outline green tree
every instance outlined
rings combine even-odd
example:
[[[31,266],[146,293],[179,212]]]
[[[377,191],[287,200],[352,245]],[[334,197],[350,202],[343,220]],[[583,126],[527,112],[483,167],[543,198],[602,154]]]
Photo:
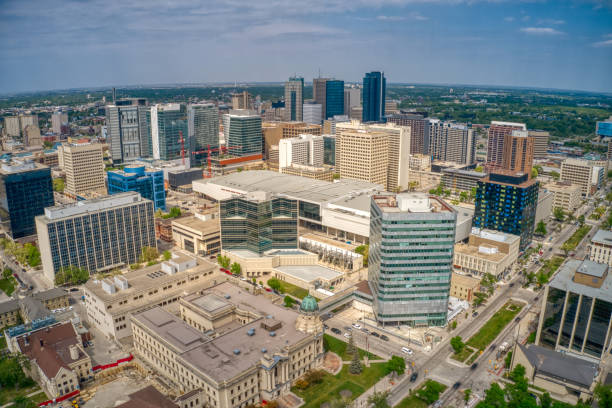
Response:
[[[417,391],[417,396],[428,404],[432,404],[439,399],[440,393],[444,391],[445,386],[441,384],[434,381],[428,380],[422,388]]]
[[[13,401],[13,403],[12,408],[36,408],[37,404],[35,403],[29,398],[25,396],[17,396]]]
[[[165,261],[169,261],[172,257],[172,255],[170,251],[169,250],[165,250],[163,253],[163,258]]]
[[[540,401],[540,407],[543,408],[551,408],[552,406],[552,399],[549,393],[547,392],[546,392],[542,394]]]
[[[378,408],[391,408],[387,401],[387,399],[390,393],[389,391],[376,391],[368,397],[367,402],[369,407]]]
[[[355,345],[354,341],[354,337],[351,335],[349,338],[349,340],[346,349],[346,353],[350,355],[353,355],[358,354],[358,351]]]
[[[578,221],[581,227],[582,226],[583,226],[585,222],[585,217],[584,215],[580,215],[577,220],[578,220]]]
[[[76,285],[85,283],[90,277],[90,273],[85,269],[77,266],[71,265],[70,266],[66,266],[59,269],[55,276],[55,284],[59,286],[66,284]]]
[[[269,279],[268,279],[267,283],[269,287],[279,292],[281,292],[281,285],[280,281],[276,278],[271,278]]]
[[[145,246],[141,248],[141,255],[139,261],[141,263],[145,263],[156,260],[159,256],[159,253],[157,249],[158,248]]]
[[[351,362],[349,368],[349,372],[354,375],[356,375],[361,374],[361,373],[363,369],[361,362],[359,358],[359,353],[355,351],[353,354]],[[352,335],[351,338],[352,340]]]
[[[460,201],[463,202],[468,201],[469,197],[467,192],[465,191],[461,191],[460,196]]]
[[[399,376],[403,375],[405,371],[406,365],[406,364],[405,360],[401,357],[393,355],[390,360],[387,361],[385,368],[387,374],[394,372]]]
[[[485,391],[485,397],[483,401],[479,402],[476,406],[478,408],[503,408],[507,407],[504,392],[499,385],[500,384],[493,382],[489,389]]]
[[[221,267],[226,269],[229,268],[230,262],[230,261],[229,257],[218,254],[217,256],[217,260],[219,264]]]
[[[363,256],[363,260],[364,266],[365,266],[369,265],[368,264],[369,246],[370,245],[366,244],[364,245],[360,245],[355,248],[355,252],[362,255]]]
[[[535,179],[536,178],[538,177],[539,173],[537,169],[535,168],[537,167],[532,167],[531,172],[531,177]]]
[[[537,225],[535,230],[535,234],[540,236],[544,236],[547,234],[546,223],[542,220],[540,220]]]
[[[524,377],[526,373],[526,370],[524,366],[520,364],[517,364],[513,371],[510,373],[510,377],[513,381],[517,382],[518,381]]]
[[[599,408],[612,408],[612,385],[608,384],[609,385],[603,385],[605,384],[598,383],[594,390],[594,396],[597,401]]]
[[[555,180],[559,180],[560,176],[560,174],[559,173],[555,171],[551,171],[550,176]]]
[[[295,304],[295,301],[291,296],[287,295],[284,298],[284,303],[285,307],[290,308]]]
[[[5,267],[2,272],[2,277],[5,279],[9,279],[11,277],[13,272],[10,268],[6,267]]]
[[[477,187],[472,187],[470,193],[470,201],[474,201],[476,197],[477,191]]]
[[[469,402],[470,398],[472,392],[471,389],[468,389],[464,390],[464,400],[466,404]]]
[[[475,170],[477,172],[483,172],[484,168],[483,170],[483,166],[480,165],[476,167]]]
[[[24,250],[27,264],[32,267],[38,267],[41,263],[41,256],[40,252],[36,246],[30,243],[26,243],[23,248]]]
[[[459,353],[464,349],[465,345],[465,344],[460,336],[456,336],[452,338],[451,337],[450,344],[453,349],[455,353]]]
[[[63,192],[65,188],[65,183],[63,179],[61,178],[56,178],[52,180],[53,190],[53,191],[58,192]]]
[[[505,357],[504,360],[505,368],[508,369],[509,369],[511,364],[512,358],[512,351],[509,351]]]
[[[232,263],[230,268],[230,272],[235,275],[241,275],[242,273],[242,269],[240,264],[236,262]]]
[[[565,213],[563,209],[560,207],[555,207],[553,211],[553,215],[557,221],[561,222],[564,221],[565,217]]]
[[[456,320],[454,320],[451,324],[451,330],[452,330],[456,329],[457,325],[458,324]]]

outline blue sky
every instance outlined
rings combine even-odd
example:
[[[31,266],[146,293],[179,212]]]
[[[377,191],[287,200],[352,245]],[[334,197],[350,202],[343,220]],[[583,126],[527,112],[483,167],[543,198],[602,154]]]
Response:
[[[0,4],[0,94],[19,91],[139,84],[252,81],[282,81],[296,72],[310,81],[317,72],[349,81],[360,81],[366,71],[384,70],[389,82],[460,84],[482,84],[556,88],[612,92],[612,0],[489,0],[207,0],[2,0]]]

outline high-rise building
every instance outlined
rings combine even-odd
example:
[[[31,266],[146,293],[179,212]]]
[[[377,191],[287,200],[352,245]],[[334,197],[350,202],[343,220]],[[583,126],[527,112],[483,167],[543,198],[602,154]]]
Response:
[[[520,247],[523,251],[531,242],[535,225],[535,218],[538,195],[539,183],[534,179],[530,179],[528,174],[498,171],[491,173],[485,179],[478,181],[473,226],[477,228],[485,228],[520,236]]]
[[[289,167],[293,164],[309,165],[319,167],[323,166],[324,154],[324,141],[322,136],[316,136],[305,134],[295,138],[289,138],[280,140],[279,145],[279,170],[285,167]]]
[[[151,134],[150,111],[146,99],[140,98],[131,98],[129,99],[122,99],[106,106],[107,143],[109,144],[109,149],[113,163],[124,163],[152,156]]]
[[[361,89],[353,86],[354,87],[348,87],[344,89],[344,111],[343,115],[350,116],[351,108],[355,107],[359,107],[361,104]]]
[[[473,130],[466,125],[448,122],[444,122],[437,119],[430,119],[427,132],[430,144],[429,150],[433,160],[438,160],[463,164],[471,164],[475,162],[476,146],[476,137]]]
[[[38,126],[32,125],[27,125],[24,130],[23,135],[23,143],[25,147],[38,147],[42,146],[42,142],[40,130]]]
[[[264,191],[256,191],[249,194],[220,201],[221,250],[248,250],[261,255],[265,252],[272,249],[292,249],[297,248],[297,201],[283,196],[274,196]]]
[[[386,87],[386,79],[383,72],[371,72],[365,74],[363,81],[363,101],[362,122],[381,122],[385,120],[385,109]]]
[[[332,79],[328,79],[326,82],[326,101],[324,115],[324,119],[332,117],[336,115],[344,115],[344,81]]]
[[[236,93],[231,95],[232,99],[232,108],[236,110],[239,109],[253,109],[252,98],[248,91],[244,91],[240,93]]]
[[[547,155],[548,145],[550,137],[550,133],[548,131],[536,130],[529,130],[528,133],[529,137],[533,139],[533,144],[534,156],[533,154],[534,159],[544,159]]]
[[[4,128],[5,134],[9,137],[19,137],[20,135],[20,128],[19,117],[17,116],[5,116],[4,119]]]
[[[39,122],[38,117],[36,114],[22,114],[24,115],[19,115],[20,128],[22,133],[22,135],[27,126],[34,126],[38,127],[39,126]]]
[[[227,147],[234,148],[229,150],[229,154],[235,156],[242,157],[262,154],[262,122],[261,117],[252,111],[246,110],[231,110],[229,114],[224,115],[224,124],[227,117],[227,124],[224,128]]]
[[[302,122],[262,122],[262,128],[264,143],[264,150],[265,158],[269,160],[269,152],[272,146],[278,146],[280,140],[285,138],[296,137],[302,134],[322,135],[321,125],[317,124],[309,124]]]
[[[336,149],[336,139],[335,135],[323,135],[324,147],[324,158],[323,162],[328,165],[335,166]]]
[[[128,165],[122,170],[107,171],[108,189],[108,194],[111,195],[131,191],[140,193],[143,198],[153,201],[155,210],[159,209],[166,210],[164,182],[164,175],[162,169],[155,169],[147,168],[143,165]]]
[[[324,120],[328,118],[325,115],[326,111],[327,93],[327,85],[328,78],[313,78],[313,101],[318,104],[322,105],[322,115]]]
[[[34,217],[44,213],[44,207],[54,206],[54,200],[51,175],[49,167],[30,161],[13,161],[0,164],[0,219],[4,232],[14,239],[31,235],[35,233]]]
[[[151,129],[152,151],[153,158],[159,160],[173,160],[182,158],[183,152],[187,158],[189,149],[188,140],[188,123],[187,110],[184,104],[172,103],[174,104],[158,104],[151,107]],[[183,138],[181,143],[181,133]]]
[[[492,167],[502,168],[503,160],[504,144],[506,136],[511,134],[513,130],[527,130],[525,124],[519,123],[508,122],[492,121],[488,131],[487,160],[487,164]]]
[[[380,185],[386,188],[388,184],[389,142],[389,137],[387,133],[358,129],[349,129],[336,132],[336,168],[342,178],[347,178],[366,181]]]
[[[442,326],[446,324],[451,277],[457,212],[439,198],[420,193],[410,193],[396,194],[389,193],[371,196],[368,282],[372,292],[374,316],[382,325]]]
[[[285,120],[290,121],[303,121],[303,109],[304,79],[301,77],[290,77],[288,81],[285,84]]]
[[[218,107],[211,103],[204,103],[202,104],[192,104],[188,105],[188,127],[190,155],[191,159],[190,164],[193,166],[197,166],[203,163],[207,160],[207,153],[201,151],[209,148],[214,149],[219,147],[219,112]]]
[[[66,181],[65,192],[76,197],[83,197],[90,192],[105,194],[106,190],[103,157],[103,150],[101,144],[84,143],[82,144],[64,144],[58,149],[58,153],[61,157],[60,164],[66,175]]]
[[[315,103],[307,103],[309,102],[303,104],[303,120],[305,123],[312,124],[320,125],[322,121],[322,108],[321,104]]]
[[[394,114],[387,116],[387,121],[402,126],[410,126],[411,130],[411,154],[415,155],[418,154],[422,154],[429,155],[430,142],[429,135],[429,120],[420,114],[410,113],[400,113],[398,114]]]
[[[68,126],[68,113],[61,111],[56,111],[51,115],[52,129],[53,133],[60,135],[64,132],[62,127]]]
[[[155,235],[153,202],[145,199],[135,192],[128,192],[115,195],[45,208],[44,215],[37,216],[35,220],[44,274],[49,281],[54,282],[56,274],[64,267],[74,266],[86,269],[91,273],[107,271],[137,263],[141,255],[143,246],[157,248]]]
[[[581,159],[568,158],[561,163],[560,181],[572,183],[580,186],[582,195],[587,197],[593,194],[597,189],[600,182],[602,167],[596,166],[590,161]]]
[[[531,171],[533,163],[534,147],[534,140],[529,136],[527,131],[519,130],[513,130],[511,133],[505,136],[502,159],[502,169],[510,171],[524,173],[531,177]]]
[[[349,122],[351,121],[348,116],[344,115],[336,115],[323,121],[323,134],[326,134],[335,135],[336,131],[336,124],[344,122]]]

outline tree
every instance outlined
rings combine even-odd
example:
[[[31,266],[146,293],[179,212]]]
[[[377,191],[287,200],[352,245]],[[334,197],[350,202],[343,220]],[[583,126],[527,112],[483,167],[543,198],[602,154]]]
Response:
[[[349,341],[346,348],[346,353],[350,355],[353,355],[358,354],[358,351],[355,345],[354,341],[354,337],[352,335],[349,337]]]
[[[451,330],[452,330],[456,329],[457,325],[458,324],[456,320],[454,320],[451,324]]]
[[[495,289],[495,287],[497,280],[491,273],[485,273],[481,281],[481,287],[486,290],[486,291],[489,296],[493,294]]]
[[[469,402],[470,398],[472,392],[471,389],[468,389],[464,390],[464,400],[466,404]]]
[[[531,177],[535,179],[536,178],[538,177],[539,173],[536,167],[532,167],[531,173]]]
[[[367,398],[368,406],[376,408],[391,408],[387,401],[387,399],[390,393],[389,391],[382,391],[380,392],[376,391],[371,395]]]
[[[511,365],[512,357],[512,351],[509,351],[505,357],[504,360],[505,368],[509,369]]]
[[[165,261],[169,261],[171,259],[172,255],[170,251],[169,250],[165,250],[163,253],[163,258]]]
[[[474,170],[477,172],[483,172],[483,166],[479,166],[481,165],[477,166]]]
[[[560,176],[560,174],[559,173],[555,171],[551,171],[550,176],[555,180],[559,180]]]
[[[472,187],[470,191],[470,201],[474,201],[476,197],[477,191],[477,187]]]
[[[594,390],[594,395],[600,408],[612,408],[612,385],[606,385],[599,383]]]
[[[499,385],[500,384],[493,382],[489,389],[485,391],[485,399],[476,406],[477,408],[486,407],[505,408],[507,405],[505,398],[504,392]]]
[[[460,196],[460,201],[463,202],[468,201],[469,197],[467,192],[465,191],[461,191]]]
[[[78,266],[71,265],[69,266],[65,266],[59,269],[55,276],[55,285],[60,286],[66,284],[76,285],[85,283],[89,279],[90,275],[86,269],[78,267]]]
[[[363,265],[365,266],[369,265],[368,264],[369,246],[370,245],[367,244],[363,245],[359,245],[359,246],[355,248],[355,252],[362,255],[363,257]]]
[[[428,380],[422,388],[417,391],[417,396],[428,404],[432,404],[439,399],[440,393],[443,392],[446,387],[443,385],[434,381]]]
[[[9,279],[11,277],[13,272],[10,268],[6,267],[5,267],[2,272],[2,277],[5,279]]]
[[[229,267],[230,263],[230,261],[229,257],[218,254],[217,256],[217,260],[219,264],[221,267],[226,269]]]
[[[281,284],[279,280],[275,278],[271,278],[269,279],[268,279],[267,283],[269,287],[279,292],[281,291]]]
[[[385,368],[387,374],[394,372],[399,376],[403,375],[405,371],[406,364],[405,360],[401,357],[393,355],[390,360],[387,361]]]
[[[41,263],[41,256],[40,252],[36,246],[30,243],[26,243],[23,248],[27,264],[32,267],[38,267]]]
[[[145,246],[143,246],[141,250],[141,255],[139,261],[141,263],[145,263],[156,260],[159,256],[159,252],[158,252],[157,248]]]
[[[580,226],[583,226],[585,222],[585,217],[584,215],[580,215],[578,218],[578,223],[579,221]]]
[[[236,262],[235,262],[231,264],[231,266],[230,270],[232,274],[237,275],[241,275],[242,273],[241,265]]]
[[[510,378],[514,381],[516,382],[524,378],[525,374],[526,374],[526,370],[524,366],[520,364],[517,364],[513,371],[510,374]]]
[[[557,221],[561,222],[564,221],[565,217],[565,213],[563,209],[560,207],[555,207],[553,211],[553,215]]]
[[[464,349],[465,345],[465,344],[460,336],[456,336],[452,338],[451,337],[450,344],[451,346],[455,352],[455,353],[459,353]]]
[[[537,225],[535,230],[535,234],[540,236],[544,236],[547,234],[546,223],[542,220],[540,220]]]
[[[53,191],[58,192],[63,192],[65,188],[65,183],[63,179],[59,178],[52,179]]]
[[[361,373],[363,369],[363,368],[360,361],[358,352],[354,352],[352,358],[349,368],[349,372],[354,375],[362,374]],[[351,338],[352,340],[352,335]]]
[[[13,403],[12,408],[36,408],[37,404],[32,401],[29,397],[23,396],[17,396],[13,401]]]
[[[552,399],[549,393],[547,392],[546,392],[542,394],[540,401],[540,407],[543,408],[551,408],[552,406]]]
[[[290,308],[295,304],[295,301],[291,296],[287,295],[284,298],[284,303],[285,307]]]

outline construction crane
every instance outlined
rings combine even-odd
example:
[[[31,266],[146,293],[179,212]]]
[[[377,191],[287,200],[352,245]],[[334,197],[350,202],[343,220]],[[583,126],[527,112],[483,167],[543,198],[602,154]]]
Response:
[[[211,157],[213,152],[227,153],[228,150],[242,148],[242,146],[232,146],[228,147],[224,146],[220,146],[219,148],[213,148],[211,149],[210,145],[207,145],[207,149],[205,150],[194,151],[193,153],[194,157],[196,154],[207,153],[207,165],[208,175],[205,171],[203,175],[206,179],[212,177],[212,170]]]
[[[181,131],[179,131],[179,137],[180,135],[179,141],[181,144],[181,152],[182,164],[185,165],[185,152],[184,141],[183,132]]]

